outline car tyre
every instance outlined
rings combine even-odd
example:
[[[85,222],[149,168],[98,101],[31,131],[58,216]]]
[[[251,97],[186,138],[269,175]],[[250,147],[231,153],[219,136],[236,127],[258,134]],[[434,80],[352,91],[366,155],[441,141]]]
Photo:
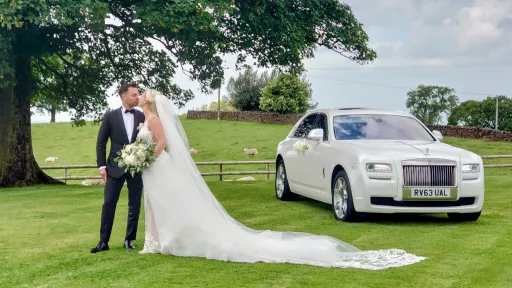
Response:
[[[352,222],[356,221],[358,214],[355,209],[352,196],[351,188],[347,173],[343,170],[338,172],[335,176],[332,181],[331,187],[332,201],[332,211],[336,220],[346,222]]]
[[[275,184],[275,192],[276,198],[282,201],[285,201],[296,200],[299,196],[291,191],[289,186],[287,177],[286,170],[283,159],[280,159],[276,167]]]

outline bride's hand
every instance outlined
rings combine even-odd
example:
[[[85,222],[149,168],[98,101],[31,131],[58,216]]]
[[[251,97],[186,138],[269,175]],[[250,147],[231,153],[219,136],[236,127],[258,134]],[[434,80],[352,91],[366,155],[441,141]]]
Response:
[[[154,154],[155,158],[157,158],[165,148],[167,144],[166,141],[165,136],[160,120],[155,116],[150,116],[148,120],[148,128],[152,131],[154,139],[155,139],[156,145]]]

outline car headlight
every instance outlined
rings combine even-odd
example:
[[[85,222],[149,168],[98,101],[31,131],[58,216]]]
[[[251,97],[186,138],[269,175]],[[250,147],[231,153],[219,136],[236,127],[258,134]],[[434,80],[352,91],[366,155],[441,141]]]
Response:
[[[392,172],[392,168],[391,165],[387,164],[370,163],[366,165],[366,168],[368,172]]]
[[[466,165],[462,165],[462,172],[465,173],[476,173],[480,171],[479,166],[478,164],[464,164]]]

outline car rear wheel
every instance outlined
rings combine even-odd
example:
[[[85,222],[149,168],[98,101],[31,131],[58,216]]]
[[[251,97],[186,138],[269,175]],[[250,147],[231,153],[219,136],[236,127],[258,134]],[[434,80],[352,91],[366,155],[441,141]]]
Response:
[[[298,198],[298,195],[292,192],[291,191],[288,182],[285,165],[284,166],[284,162],[281,158],[278,163],[276,168],[275,185],[275,190],[276,198],[283,201],[287,201],[294,200]]]
[[[448,213],[449,220],[450,219],[454,221],[459,221],[463,222],[470,221],[477,221],[481,214],[481,211],[477,212],[471,213]]]
[[[332,208],[335,219],[339,221],[347,222],[351,222],[355,221],[357,217],[357,213],[354,207],[353,202],[350,183],[347,175],[345,171],[339,171],[334,178],[332,182],[332,186],[331,190],[332,194]]]

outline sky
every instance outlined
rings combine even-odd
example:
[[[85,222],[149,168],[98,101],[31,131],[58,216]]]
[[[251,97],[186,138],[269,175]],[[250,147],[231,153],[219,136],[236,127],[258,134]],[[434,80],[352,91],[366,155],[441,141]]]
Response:
[[[369,64],[361,65],[350,61],[335,53],[325,49],[318,49],[314,58],[305,60],[308,78],[312,85],[314,100],[319,102],[318,108],[363,107],[408,111],[405,105],[407,92],[421,84],[447,86],[455,89],[460,101],[473,99],[480,100],[493,95],[506,95],[512,98],[512,0],[344,0],[349,5],[369,36],[369,45],[377,51],[377,60]],[[198,108],[213,101],[217,101],[217,92],[207,95],[201,93],[198,84],[190,80],[180,71],[175,76],[175,82],[183,88],[191,89],[197,96],[178,112],[185,114],[187,110]],[[239,73],[235,68],[236,56],[228,55],[224,57],[225,81]],[[49,115],[32,115],[32,123],[49,122]],[[119,97],[112,97],[107,100],[111,108],[118,108],[121,104]],[[59,113],[56,118],[57,122],[70,121],[70,116],[65,113]],[[224,85],[221,90],[221,95],[227,95]]]

